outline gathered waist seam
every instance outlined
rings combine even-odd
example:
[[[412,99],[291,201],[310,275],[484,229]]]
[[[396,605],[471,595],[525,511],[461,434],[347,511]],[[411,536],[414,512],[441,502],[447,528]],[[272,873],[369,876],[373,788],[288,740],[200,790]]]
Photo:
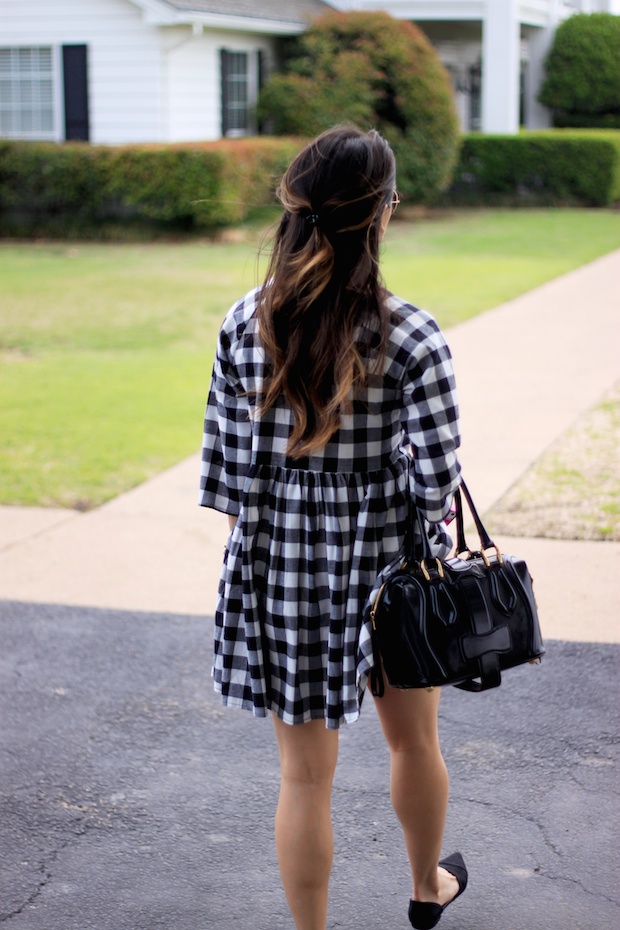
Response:
[[[247,477],[260,477],[264,475],[273,478],[279,473],[292,477],[297,475],[301,477],[324,477],[328,478],[339,477],[346,479],[354,478],[369,481],[379,480],[385,472],[393,470],[395,465],[409,466],[409,459],[405,451],[398,449],[392,453],[384,466],[368,471],[345,471],[341,470],[335,471],[319,469],[307,469],[291,467],[286,465],[274,465],[266,463],[252,463]]]

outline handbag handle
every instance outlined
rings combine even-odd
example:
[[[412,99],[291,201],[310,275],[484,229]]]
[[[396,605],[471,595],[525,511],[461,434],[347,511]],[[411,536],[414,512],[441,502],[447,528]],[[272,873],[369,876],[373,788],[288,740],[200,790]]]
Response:
[[[464,496],[474,521],[479,538],[481,557],[488,563],[485,550],[490,549],[495,549],[498,561],[503,561],[499,548],[493,541],[482,522],[465,482],[461,479],[461,485],[456,490],[454,496],[456,507],[456,553],[467,552],[470,556],[473,552],[466,542],[462,496]],[[421,551],[421,558],[417,560],[423,568],[427,562],[434,563],[438,562],[432,554],[432,548],[426,527],[424,519],[419,508],[413,507],[412,514],[415,509],[415,520],[411,520],[409,532],[409,539],[406,550],[406,557],[408,561],[415,560],[415,543],[414,526],[417,521]]]
[[[470,493],[465,482],[461,480],[461,486],[455,491],[456,507],[457,538],[456,553],[467,552],[470,556],[473,552],[467,544],[465,536],[463,508],[462,504],[461,491],[466,501],[475,524],[480,544],[480,553],[484,561],[488,563],[484,550],[495,549],[498,561],[502,563],[503,559],[499,549],[490,536],[483,523],[474,504]]]

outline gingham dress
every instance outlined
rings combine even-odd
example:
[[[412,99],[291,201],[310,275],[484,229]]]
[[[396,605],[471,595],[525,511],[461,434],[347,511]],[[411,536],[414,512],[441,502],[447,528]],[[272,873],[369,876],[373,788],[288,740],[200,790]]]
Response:
[[[388,350],[382,374],[371,375],[368,387],[355,395],[351,414],[343,417],[341,427],[321,452],[301,460],[287,457],[286,448],[292,425],[291,411],[282,399],[259,419],[254,408],[264,373],[264,355],[258,340],[255,314],[258,291],[252,291],[229,311],[220,331],[205,419],[200,504],[239,517],[226,546],[216,608],[213,678],[224,704],[250,709],[258,717],[272,711],[289,724],[320,718],[332,729],[357,719],[373,659],[370,629],[363,611],[380,572],[400,555],[412,500],[433,526],[436,554],[446,556],[451,545],[442,523],[460,477],[456,451],[459,444],[458,413],[451,359],[445,340],[431,316],[393,296],[388,297],[392,317]]]

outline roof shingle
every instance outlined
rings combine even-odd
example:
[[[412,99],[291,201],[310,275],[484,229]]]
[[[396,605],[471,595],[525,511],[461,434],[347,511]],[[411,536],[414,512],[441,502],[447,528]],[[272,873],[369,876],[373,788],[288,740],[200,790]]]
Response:
[[[297,23],[304,24],[318,15],[332,9],[331,5],[321,0],[164,0],[168,4],[181,12],[193,13],[208,13],[242,17],[252,19],[273,20],[277,22]]]

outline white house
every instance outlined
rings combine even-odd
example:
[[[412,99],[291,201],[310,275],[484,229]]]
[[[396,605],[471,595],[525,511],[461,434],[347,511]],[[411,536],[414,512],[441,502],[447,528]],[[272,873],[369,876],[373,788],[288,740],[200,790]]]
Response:
[[[257,132],[252,109],[264,75],[277,64],[280,39],[301,33],[312,18],[331,8],[385,10],[399,18],[416,22],[426,33],[453,76],[457,104],[463,128],[495,132],[515,132],[521,122],[529,127],[548,126],[548,114],[536,100],[543,73],[543,63],[557,24],[573,12],[601,10],[620,13],[620,0],[353,0],[86,0],[0,0],[0,137],[55,140],[78,139],[107,144],[206,140]]]
[[[480,129],[485,132],[515,133],[521,124],[529,128],[540,128],[550,125],[549,112],[536,101],[544,74],[544,62],[558,23],[577,12],[603,12],[620,13],[620,0],[331,0],[332,5],[342,10],[384,10],[399,18],[414,21],[427,35],[452,75],[461,122],[464,129]]]
[[[254,132],[252,109],[263,74],[276,62],[278,39],[303,32],[309,19],[330,7],[318,0],[69,0],[0,0],[0,137],[47,140],[81,139],[98,143],[163,142],[205,140]]]

